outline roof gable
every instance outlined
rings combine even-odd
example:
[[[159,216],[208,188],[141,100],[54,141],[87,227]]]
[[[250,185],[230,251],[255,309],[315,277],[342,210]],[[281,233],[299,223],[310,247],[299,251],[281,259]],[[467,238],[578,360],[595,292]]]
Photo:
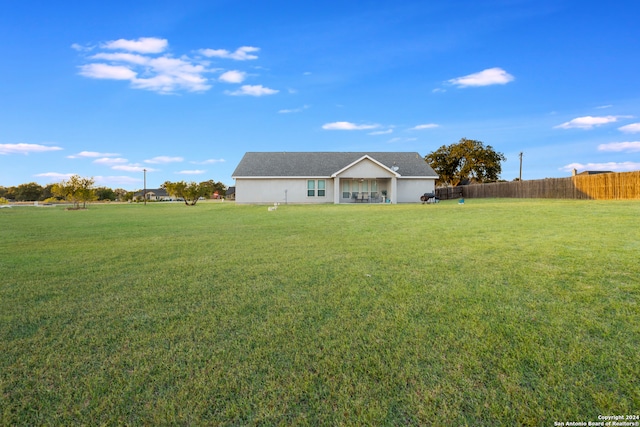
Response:
[[[417,152],[246,152],[232,175],[234,177],[332,177],[366,158],[401,177],[424,177],[437,178],[437,174]]]
[[[353,168],[357,165],[363,163],[361,162],[369,161],[373,163],[384,170],[386,170],[391,175],[397,176],[401,176],[396,172],[372,158],[368,155],[364,155],[364,156],[332,174],[331,177],[334,178],[348,170]]]

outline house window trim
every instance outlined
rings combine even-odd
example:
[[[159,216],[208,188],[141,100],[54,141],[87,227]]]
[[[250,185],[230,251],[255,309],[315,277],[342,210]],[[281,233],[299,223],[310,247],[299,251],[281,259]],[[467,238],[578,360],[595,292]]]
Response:
[[[326,179],[307,179],[307,198],[326,198]],[[322,184],[322,189],[321,186],[321,182]]]

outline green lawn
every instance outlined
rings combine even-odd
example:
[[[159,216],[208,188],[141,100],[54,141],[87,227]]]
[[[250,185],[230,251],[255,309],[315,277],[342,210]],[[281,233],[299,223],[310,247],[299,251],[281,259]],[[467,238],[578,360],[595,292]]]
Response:
[[[482,200],[427,205],[364,205],[282,206],[270,213],[265,206],[239,206],[232,203],[98,205],[84,211],[66,211],[60,207],[17,207],[0,210],[0,425],[80,424],[347,425],[553,425],[553,421],[598,421],[597,416],[640,413],[640,201]]]

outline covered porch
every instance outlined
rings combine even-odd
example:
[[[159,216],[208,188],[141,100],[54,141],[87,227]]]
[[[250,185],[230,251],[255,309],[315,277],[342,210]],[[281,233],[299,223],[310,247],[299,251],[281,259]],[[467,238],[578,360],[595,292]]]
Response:
[[[339,203],[386,203],[390,200],[391,178],[342,178],[339,185],[340,199]]]
[[[399,176],[396,171],[385,166],[368,156],[365,156],[332,175],[334,179],[334,203],[396,203],[397,185],[397,179]]]

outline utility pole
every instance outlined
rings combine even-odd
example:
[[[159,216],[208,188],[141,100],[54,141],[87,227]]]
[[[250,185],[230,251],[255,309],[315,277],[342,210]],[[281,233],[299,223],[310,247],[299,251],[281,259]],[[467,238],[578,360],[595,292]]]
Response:
[[[143,169],[144,175],[144,188],[143,192],[144,204],[146,207],[146,200],[147,202],[146,193],[146,169]]]
[[[522,179],[522,166],[523,152],[521,152],[519,153],[520,163],[520,167],[519,180],[521,183]]]

